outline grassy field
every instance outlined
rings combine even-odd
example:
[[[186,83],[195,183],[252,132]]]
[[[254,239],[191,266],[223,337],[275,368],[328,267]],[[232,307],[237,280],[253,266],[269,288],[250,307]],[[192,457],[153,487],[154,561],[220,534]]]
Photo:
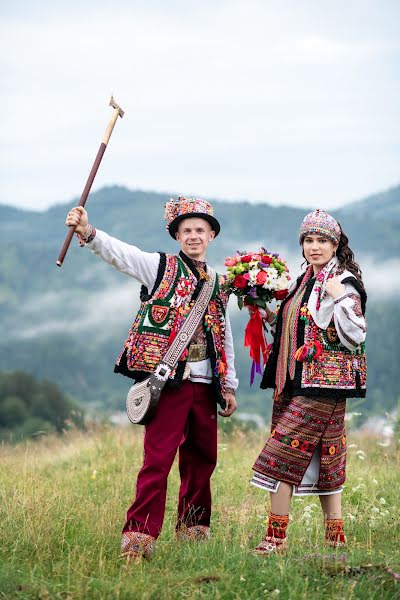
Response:
[[[380,446],[378,440],[356,434],[349,435],[348,478],[343,499],[348,543],[347,549],[334,552],[322,546],[322,520],[317,499],[294,499],[289,534],[290,549],[285,557],[256,557],[250,552],[264,534],[266,493],[249,485],[252,463],[263,443],[263,435],[238,432],[231,436],[220,436],[218,467],[213,477],[214,512],[212,525],[213,537],[209,543],[178,544],[174,538],[178,475],[175,465],[170,478],[165,523],[154,560],[138,565],[127,565],[119,556],[120,531],[126,510],[131,501],[137,471],[141,462],[142,428],[129,427],[125,429],[99,429],[87,433],[71,432],[62,437],[44,439],[15,447],[1,447],[0,504],[0,598],[77,600],[82,599],[195,599],[199,598],[252,599],[275,597],[282,599],[400,599],[400,583],[394,575],[400,571],[399,451],[395,443],[389,447]]]

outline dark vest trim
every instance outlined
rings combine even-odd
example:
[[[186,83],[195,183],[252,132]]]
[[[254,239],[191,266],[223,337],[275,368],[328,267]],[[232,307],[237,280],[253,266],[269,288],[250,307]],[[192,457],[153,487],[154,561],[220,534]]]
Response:
[[[358,280],[355,276],[353,277],[349,276],[341,281],[341,283],[345,284],[346,283],[350,283],[356,290],[359,293],[361,301],[361,306],[363,314],[364,315],[365,315],[367,299],[367,294],[364,287]]]
[[[141,286],[140,295],[140,301],[143,302],[150,300],[153,295],[160,284],[164,275],[166,267],[166,254],[162,252],[159,252],[160,256],[160,260],[156,280],[150,294],[147,287],[143,285]]]
[[[140,301],[145,302],[149,300],[159,286],[165,273],[166,265],[166,254],[163,252],[159,252],[160,258],[156,279],[150,294],[147,287],[143,285],[141,286],[140,295]],[[129,370],[126,357],[126,348],[118,364],[114,364],[114,373],[118,373],[135,380],[136,383],[142,381],[149,375],[146,372]]]

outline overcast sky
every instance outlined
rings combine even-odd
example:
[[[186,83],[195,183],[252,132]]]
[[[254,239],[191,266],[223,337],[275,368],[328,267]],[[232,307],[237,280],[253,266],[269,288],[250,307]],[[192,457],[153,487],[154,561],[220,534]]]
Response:
[[[244,199],[325,208],[336,207],[399,183],[400,117],[400,2],[396,0],[200,0],[141,0],[51,1],[15,0],[0,7],[0,79],[1,93],[0,202],[37,209],[80,195],[112,111],[107,105],[111,90],[127,114],[117,124],[93,188],[114,183],[142,189],[228,199]]]

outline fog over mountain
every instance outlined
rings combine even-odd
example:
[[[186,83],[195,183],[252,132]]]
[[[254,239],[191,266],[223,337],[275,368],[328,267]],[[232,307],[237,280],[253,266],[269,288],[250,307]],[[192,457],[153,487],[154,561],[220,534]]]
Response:
[[[113,408],[122,408],[129,380],[113,374],[113,365],[137,310],[139,285],[132,279],[119,273],[73,242],[62,269],[58,269],[55,264],[65,233],[64,219],[74,200],[67,205],[58,205],[39,213],[0,205],[0,318],[2,334],[0,342],[0,370],[22,369],[38,376],[54,379],[78,401]],[[350,239],[350,243],[361,266],[369,297],[367,314],[369,326],[367,349],[369,364],[368,395],[362,410],[367,414],[390,410],[396,405],[400,390],[396,371],[400,316],[397,298],[400,291],[399,186],[384,193],[373,196],[334,212]],[[224,270],[223,259],[238,249],[255,249],[262,245],[286,257],[293,277],[299,272],[302,259],[297,237],[299,225],[306,211],[287,206],[277,207],[266,204],[234,203],[214,201],[215,214],[221,222],[222,234],[210,245],[209,262],[220,270]],[[117,186],[102,189],[90,197],[87,206],[91,222],[98,228],[147,250],[177,251],[177,246],[166,232],[163,217],[164,204],[168,197],[160,194],[130,190]],[[242,345],[247,314],[238,310],[233,297],[230,304],[237,358],[237,369],[241,379],[240,406],[242,411],[264,414],[268,409],[267,395],[258,388],[257,382],[249,389],[250,360]]]

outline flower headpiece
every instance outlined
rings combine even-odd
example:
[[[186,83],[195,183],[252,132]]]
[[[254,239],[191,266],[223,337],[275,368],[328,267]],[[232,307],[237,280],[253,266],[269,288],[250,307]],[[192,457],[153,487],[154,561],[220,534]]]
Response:
[[[216,237],[220,231],[220,225],[216,218],[213,215],[213,209],[211,205],[208,201],[200,199],[179,197],[177,201],[171,198],[166,204],[164,217],[167,223],[166,227],[172,237],[175,239],[179,224],[183,219],[195,217],[204,219],[209,222],[212,228],[215,232]]]
[[[299,238],[300,246],[303,242],[304,238],[308,235],[313,234],[320,235],[329,239],[335,244],[339,243],[341,235],[341,229],[339,223],[329,214],[322,210],[318,209],[307,214],[302,223],[300,229]]]

